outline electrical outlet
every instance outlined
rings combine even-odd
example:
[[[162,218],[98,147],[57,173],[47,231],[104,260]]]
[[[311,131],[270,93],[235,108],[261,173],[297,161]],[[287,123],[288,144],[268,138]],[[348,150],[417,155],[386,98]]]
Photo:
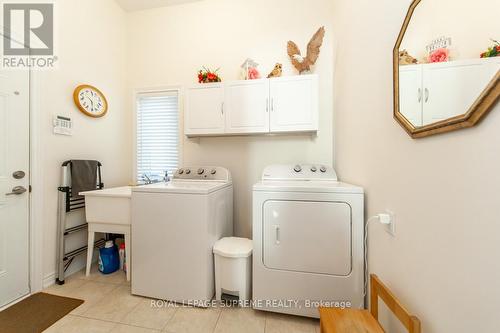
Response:
[[[391,235],[394,237],[395,237],[395,214],[391,211],[386,209],[386,213],[390,215],[390,223],[385,225],[386,231]]]

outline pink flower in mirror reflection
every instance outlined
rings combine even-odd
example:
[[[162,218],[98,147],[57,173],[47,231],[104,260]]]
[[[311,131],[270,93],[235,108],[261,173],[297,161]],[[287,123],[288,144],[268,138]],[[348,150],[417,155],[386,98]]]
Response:
[[[432,52],[429,57],[429,61],[432,63],[441,62],[445,62],[449,60],[449,50],[445,48],[439,48]]]

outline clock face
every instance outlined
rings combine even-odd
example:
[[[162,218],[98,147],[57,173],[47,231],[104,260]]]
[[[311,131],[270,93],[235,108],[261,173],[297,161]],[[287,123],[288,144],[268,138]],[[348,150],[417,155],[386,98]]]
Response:
[[[76,104],[80,111],[89,116],[94,117],[102,117],[107,111],[108,106],[106,99],[102,93],[96,88],[88,85],[83,85],[76,88],[74,94],[74,99]]]

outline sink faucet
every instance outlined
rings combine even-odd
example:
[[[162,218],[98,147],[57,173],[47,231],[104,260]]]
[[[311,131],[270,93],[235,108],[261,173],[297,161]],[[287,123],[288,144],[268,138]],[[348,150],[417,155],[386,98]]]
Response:
[[[142,177],[146,185],[147,184],[151,184],[153,183],[150,177],[145,174],[143,174]]]

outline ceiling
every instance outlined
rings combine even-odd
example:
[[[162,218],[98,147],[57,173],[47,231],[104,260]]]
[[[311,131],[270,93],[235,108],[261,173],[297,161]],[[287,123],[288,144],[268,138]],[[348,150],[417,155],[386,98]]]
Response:
[[[117,3],[125,10],[129,12],[153,8],[163,7],[168,6],[191,2],[200,1],[201,0],[116,0]]]

